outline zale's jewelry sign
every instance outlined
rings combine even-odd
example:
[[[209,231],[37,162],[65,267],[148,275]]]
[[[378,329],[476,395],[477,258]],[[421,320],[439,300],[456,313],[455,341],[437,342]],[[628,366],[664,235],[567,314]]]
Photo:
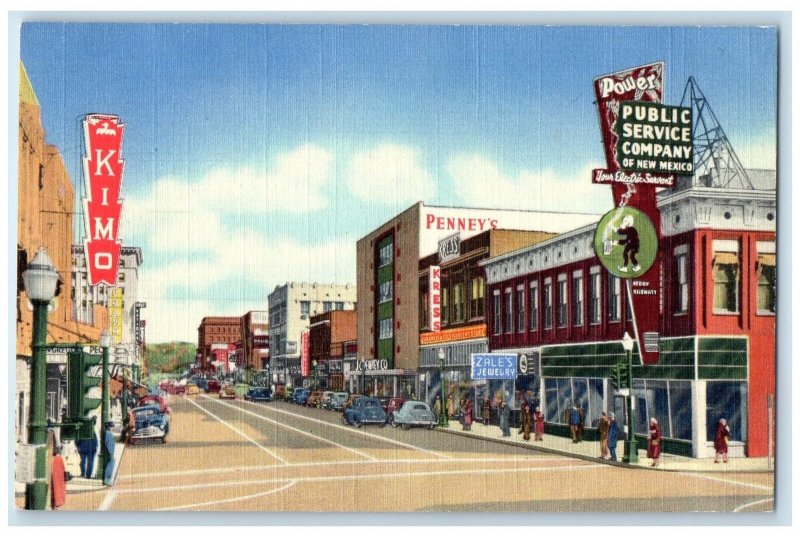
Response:
[[[116,285],[121,244],[118,233],[121,208],[120,195],[124,165],[121,155],[122,138],[124,133],[124,126],[117,116],[97,114],[86,115],[83,124],[84,128],[85,154],[83,160],[86,185],[86,196],[84,200],[86,237],[84,243],[89,285],[96,285],[102,283],[112,287]]]

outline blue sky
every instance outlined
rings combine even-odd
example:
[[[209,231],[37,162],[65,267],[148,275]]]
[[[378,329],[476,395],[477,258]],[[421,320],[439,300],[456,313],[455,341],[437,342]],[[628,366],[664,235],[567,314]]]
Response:
[[[47,140],[61,149],[76,187],[80,189],[81,117],[90,112],[118,114],[126,124],[123,223],[120,231],[125,244],[142,246],[145,260],[141,273],[150,340],[193,339],[202,316],[266,309],[266,295],[286,279],[346,282],[355,281],[355,241],[392,215],[420,199],[432,204],[602,213],[609,208],[608,187],[590,185],[589,169],[604,166],[591,80],[606,73],[659,60],[666,61],[666,104],[679,104],[688,76],[694,76],[746,166],[774,168],[777,67],[775,30],[761,28],[645,27],[205,25],[28,24],[22,27],[21,55],[42,107]]]

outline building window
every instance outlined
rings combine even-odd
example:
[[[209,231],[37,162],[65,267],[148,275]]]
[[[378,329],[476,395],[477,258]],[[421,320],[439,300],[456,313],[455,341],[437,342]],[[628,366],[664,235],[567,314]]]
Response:
[[[572,289],[573,293],[572,297],[573,317],[573,326],[579,326],[583,325],[583,275],[575,275],[573,278],[573,284]]]
[[[538,328],[538,284],[534,282],[530,284],[529,294],[530,296],[530,330],[533,331]]]
[[[725,418],[730,429],[730,440],[745,442],[747,438],[747,383],[738,381],[708,381],[706,387],[706,441],[714,440],[717,425],[720,419]]]
[[[501,334],[501,311],[500,296],[498,291],[495,291],[493,298],[493,304],[494,328],[493,332],[496,336]]]
[[[620,321],[621,297],[621,286],[620,279],[609,273],[609,277],[608,281],[609,287],[608,298],[609,302],[608,309],[608,315],[609,321]]]
[[[391,339],[393,336],[393,332],[392,319],[381,319],[379,322],[379,339]]]
[[[463,283],[458,283],[453,286],[453,296],[454,318],[454,322],[456,323],[464,321],[466,316],[466,299],[464,291],[464,284]]]
[[[310,315],[310,301],[300,301],[300,304],[301,316],[306,316],[306,317]],[[273,324],[275,324],[275,321],[273,321]]]
[[[552,282],[545,282],[543,289],[544,311],[544,322],[543,320],[544,329],[552,329],[552,323],[553,311]]]
[[[421,295],[419,315],[420,323],[420,330],[425,329],[429,329],[429,321],[430,323],[429,314],[429,297],[428,293],[424,292]]]
[[[567,283],[566,279],[558,281],[558,326],[563,327],[567,325]]]
[[[775,288],[776,280],[775,253],[759,253],[757,265],[757,313],[763,314],[768,313],[775,314]],[[774,242],[771,250],[774,252]]]
[[[393,295],[393,283],[392,279],[382,283],[379,287],[379,304],[392,301]],[[330,311],[331,307],[331,302],[324,302],[324,311]]]
[[[737,252],[715,252],[713,259],[712,268],[714,283],[714,302],[713,307],[715,312],[724,313],[735,313],[739,311],[739,295],[738,291],[739,285],[739,261]]]
[[[677,285],[676,289],[677,297],[676,295],[675,313],[686,313],[689,309],[689,283],[688,260],[688,253],[684,253],[676,254],[676,281]]]
[[[379,268],[390,264],[393,262],[393,241],[389,240],[386,244],[381,247],[379,251]]]
[[[599,324],[601,320],[601,275],[599,271],[590,275],[590,293],[589,316],[591,324]]]
[[[336,302],[335,303],[335,310],[339,311],[344,310],[344,302],[338,301]]]
[[[118,276],[118,281],[120,282],[124,282],[125,280],[125,274],[122,272],[120,272]]]
[[[449,323],[449,288],[445,286],[442,286],[441,291],[441,322],[444,326]]]
[[[330,301],[323,301],[323,312],[328,312],[332,310],[333,308],[333,303]],[[389,298],[391,301],[391,286],[392,282],[391,281],[389,282],[385,282],[389,284]],[[382,288],[387,284],[382,284]]]
[[[471,303],[470,312],[471,317],[476,318],[484,317],[484,305],[485,283],[485,279],[482,277],[477,277],[471,280],[471,294],[470,299]]]
[[[525,295],[523,286],[519,286],[516,293],[517,311],[517,332],[521,333],[525,331],[525,325],[526,327],[525,318]]]
[[[505,332],[509,333],[513,332],[513,325],[514,321],[513,314],[513,301],[512,292],[511,288],[507,288],[505,292]]]

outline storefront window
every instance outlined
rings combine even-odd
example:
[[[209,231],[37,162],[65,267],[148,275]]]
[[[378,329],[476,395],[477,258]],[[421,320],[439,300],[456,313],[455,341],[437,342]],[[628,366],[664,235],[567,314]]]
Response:
[[[670,402],[671,426],[671,433],[673,438],[688,440],[692,440],[692,409],[691,386],[689,382],[683,381],[669,381],[669,385],[668,389]]]
[[[717,424],[721,418],[726,418],[730,430],[730,440],[746,441],[747,386],[745,382],[731,381],[708,381],[706,389],[706,413],[707,441],[713,441]]]
[[[591,378],[588,381],[588,399],[589,403],[587,415],[587,423],[591,423],[593,427],[596,426],[596,422],[604,410],[604,386],[603,379]]]
[[[562,421],[559,411],[558,379],[545,379],[544,383],[545,387],[545,415],[547,421],[557,423]]]

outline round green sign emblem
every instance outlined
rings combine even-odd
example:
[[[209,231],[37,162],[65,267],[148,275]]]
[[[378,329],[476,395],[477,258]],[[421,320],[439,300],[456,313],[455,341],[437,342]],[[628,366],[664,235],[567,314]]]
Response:
[[[629,207],[621,207],[604,214],[597,227],[594,239],[595,251],[603,266],[611,273],[618,277],[631,279],[640,277],[648,271],[654,263],[658,249],[658,238],[654,227],[648,216],[637,209]]]

